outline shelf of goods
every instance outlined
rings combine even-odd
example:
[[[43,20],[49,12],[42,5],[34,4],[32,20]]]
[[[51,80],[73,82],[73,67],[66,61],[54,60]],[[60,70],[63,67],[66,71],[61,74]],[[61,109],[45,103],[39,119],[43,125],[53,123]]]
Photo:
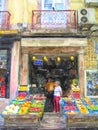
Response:
[[[31,128],[30,127],[36,128],[39,127],[40,121],[42,119],[44,111],[45,103],[45,96],[41,94],[36,94],[38,95],[33,95],[25,96],[21,98],[18,97],[21,95],[17,95],[17,97],[13,100],[12,100],[8,106],[6,106],[2,113],[2,114],[4,117],[4,123],[5,127],[17,127],[22,128],[27,127]],[[21,94],[25,95],[24,93]]]
[[[63,99],[62,97],[61,104],[63,113],[66,120],[66,125],[67,123],[68,128],[82,128],[97,127],[98,129],[98,101],[96,99],[88,98],[89,97],[83,98],[68,98],[64,97]]]

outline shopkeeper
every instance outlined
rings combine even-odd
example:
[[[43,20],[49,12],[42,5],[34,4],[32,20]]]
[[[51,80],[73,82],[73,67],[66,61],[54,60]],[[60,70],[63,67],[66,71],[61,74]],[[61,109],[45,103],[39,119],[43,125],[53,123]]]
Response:
[[[59,81],[55,81],[54,95],[54,112],[60,112],[60,100],[62,96],[62,89],[60,85],[60,82]]]

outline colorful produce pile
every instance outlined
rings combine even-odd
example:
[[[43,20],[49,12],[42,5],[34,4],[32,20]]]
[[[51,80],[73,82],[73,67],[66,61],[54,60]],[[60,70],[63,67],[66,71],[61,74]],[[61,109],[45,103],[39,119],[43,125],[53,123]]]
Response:
[[[7,106],[6,105],[4,112],[3,110],[2,114],[17,114],[20,107],[17,105],[11,104]]]
[[[87,108],[90,114],[91,113],[98,113],[98,104],[97,100],[90,98],[83,98],[83,101]]]
[[[86,107],[83,103],[81,99],[76,99],[75,101],[78,108],[80,112],[80,113],[85,114],[89,113]]]
[[[76,101],[71,98],[62,98],[61,105],[62,103],[62,107],[64,114],[65,118],[67,114],[78,114],[78,109],[75,103],[75,102]]]
[[[43,100],[34,100],[34,102],[32,102],[30,108],[29,109],[29,113],[38,113],[41,118],[42,116],[44,111],[45,101]]]
[[[20,85],[18,89],[18,91],[29,91],[29,87],[26,85]]]
[[[73,87],[72,90],[72,94],[73,98],[80,98],[80,88],[79,87],[75,88],[77,87]]]
[[[65,117],[68,115],[66,114],[89,114],[87,113],[92,114],[97,113],[98,115],[98,103],[95,99],[87,98],[65,98],[67,97],[63,98],[62,99],[61,103],[63,112]]]
[[[41,94],[35,95],[30,95],[29,97],[23,96],[24,94],[22,95],[24,98],[26,100],[20,100],[21,98],[20,97],[21,95],[19,95],[13,100],[11,102],[8,106],[6,106],[3,112],[1,113],[5,115],[6,114],[21,114],[19,115],[26,114],[39,114],[37,115],[41,118],[43,114],[45,105],[45,99],[44,95],[39,95]],[[36,97],[36,99],[33,98]]]

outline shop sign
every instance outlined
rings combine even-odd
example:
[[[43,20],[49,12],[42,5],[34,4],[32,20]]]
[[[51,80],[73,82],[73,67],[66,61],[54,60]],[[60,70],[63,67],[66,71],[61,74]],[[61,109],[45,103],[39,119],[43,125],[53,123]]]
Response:
[[[38,59],[34,61],[34,65],[42,65],[43,63],[43,61]]]
[[[75,46],[73,47],[78,46],[76,47],[82,46],[80,47],[85,46],[87,46],[87,38],[28,38],[30,39],[26,38],[22,38],[21,41],[21,46],[32,47],[36,46],[39,47],[48,47],[46,46],[50,47],[49,46],[61,47],[64,46],[62,47],[67,46],[71,46],[69,47]]]
[[[0,30],[0,35],[5,34],[18,34],[18,30]]]

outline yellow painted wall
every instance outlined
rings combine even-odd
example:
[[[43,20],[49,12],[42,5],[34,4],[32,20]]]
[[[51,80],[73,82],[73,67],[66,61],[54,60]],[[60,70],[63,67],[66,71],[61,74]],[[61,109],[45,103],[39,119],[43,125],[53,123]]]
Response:
[[[84,6],[84,0],[70,0],[71,2],[71,9],[76,10],[79,8],[84,8],[85,4]]]
[[[8,3],[8,10],[11,14],[11,24],[23,23],[23,22],[25,23],[29,23],[29,25],[32,21],[32,10],[38,10],[38,0],[9,0]],[[84,0],[70,0],[71,4],[71,10],[77,10],[79,8],[85,8]],[[98,10],[96,7],[95,12],[95,17],[98,24]],[[37,16],[37,14],[35,14],[35,19]],[[35,22],[37,21],[35,20],[34,20]]]
[[[9,0],[8,3],[8,10],[11,14],[11,24],[24,23],[22,22],[31,23],[32,17],[32,10],[37,10],[38,9],[37,0]]]

